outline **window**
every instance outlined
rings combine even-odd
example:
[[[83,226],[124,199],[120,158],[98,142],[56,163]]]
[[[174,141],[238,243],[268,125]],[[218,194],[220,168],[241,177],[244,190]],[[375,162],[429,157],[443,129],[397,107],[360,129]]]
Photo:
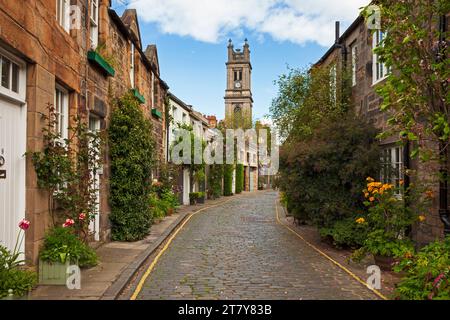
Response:
[[[63,27],[68,33],[69,31],[69,17],[70,13],[69,8],[69,0],[56,0],[56,19],[62,28]]]
[[[90,21],[90,34],[91,48],[95,50],[98,44],[98,17],[99,11],[98,4],[98,0],[91,0]]]
[[[402,147],[398,146],[389,147],[382,150],[382,155],[381,162],[382,166],[380,174],[380,182],[392,184],[396,187],[400,187],[400,181],[404,179],[403,168],[403,151]]]
[[[336,65],[333,65],[330,69],[330,95],[331,100],[335,105],[337,102],[337,70]]]
[[[135,62],[135,55],[134,51],[135,51],[134,45],[135,44],[131,43],[131,58],[130,73],[131,87],[134,88],[135,86],[135,81],[134,77],[135,73],[134,74]],[[154,107],[153,104],[152,107]]]
[[[1,79],[0,84],[3,88],[16,93],[19,93],[19,87],[20,67],[15,63],[9,59],[2,55],[0,55],[0,71]]]
[[[234,81],[241,81],[242,79],[242,70],[234,70]]]
[[[184,113],[183,112],[182,119],[182,123],[185,124],[187,123],[187,115]]]
[[[373,53],[373,84],[374,84],[386,78],[390,72],[390,70],[384,63],[380,61],[379,56],[375,53]],[[373,49],[374,49],[381,45],[385,37],[385,33],[380,30],[376,30],[373,35]]]
[[[351,48],[351,56],[352,70],[351,68],[352,74],[352,86],[355,86],[357,81],[357,46],[354,44]]]
[[[60,134],[62,139],[68,139],[68,122],[69,118],[68,105],[68,94],[66,90],[61,87],[62,86],[57,85],[55,89],[55,105],[56,121],[55,126],[56,132]]]

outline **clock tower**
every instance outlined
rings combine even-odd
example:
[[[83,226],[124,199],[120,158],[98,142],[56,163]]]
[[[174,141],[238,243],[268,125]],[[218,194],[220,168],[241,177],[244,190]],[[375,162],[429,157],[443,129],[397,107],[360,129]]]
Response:
[[[251,73],[252,67],[250,61],[250,52],[248,43],[246,38],[243,50],[239,49],[235,50],[232,42],[230,38],[228,45],[228,60],[226,64],[227,74],[227,86],[225,92],[225,123],[228,128],[251,128],[252,124],[252,106],[253,102],[251,90]]]

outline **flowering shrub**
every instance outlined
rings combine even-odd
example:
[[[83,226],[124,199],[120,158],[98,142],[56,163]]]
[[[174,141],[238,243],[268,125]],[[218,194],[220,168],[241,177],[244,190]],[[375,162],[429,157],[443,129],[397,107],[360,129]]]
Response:
[[[367,237],[362,248],[355,253],[353,257],[361,257],[367,252],[375,255],[395,257],[398,258],[410,255],[414,251],[412,241],[406,237],[406,230],[415,222],[424,220],[425,216],[419,212],[423,212],[423,207],[427,205],[427,200],[421,201],[420,197],[416,198],[417,206],[413,209],[405,205],[405,198],[416,196],[416,194],[412,188],[405,189],[402,182],[398,188],[391,184],[384,184],[369,177],[367,179],[367,186],[363,191],[366,200],[364,203],[368,210],[367,214],[356,219],[355,224],[367,227]]]
[[[395,270],[406,272],[406,276],[402,280],[397,286],[395,291],[397,299],[410,299],[418,300],[429,299],[450,300],[450,237],[447,237],[444,241],[432,243],[420,250],[416,255],[412,255],[402,260]]]

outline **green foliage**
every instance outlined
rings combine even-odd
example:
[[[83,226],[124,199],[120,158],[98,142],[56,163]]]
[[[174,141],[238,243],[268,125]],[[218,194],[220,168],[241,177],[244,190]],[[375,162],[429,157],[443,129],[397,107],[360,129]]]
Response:
[[[416,255],[403,259],[395,269],[398,272],[402,271],[407,273],[396,287],[395,293],[397,299],[418,300],[430,299],[443,300],[450,300],[450,236],[443,241],[437,241],[430,244],[420,250]]]
[[[69,128],[69,135],[68,139],[62,139],[61,133],[57,132],[57,115],[54,106],[48,104],[48,115],[41,115],[47,124],[42,130],[44,142],[43,151],[29,152],[33,164],[36,171],[39,187],[47,190],[49,211],[54,226],[65,219],[70,218],[77,221],[76,226],[79,235],[86,239],[88,234],[88,224],[97,212],[97,194],[98,190],[94,182],[95,174],[99,171],[102,161],[103,138],[101,133],[90,131],[86,123],[79,117],[75,117],[71,120],[75,125]],[[88,218],[81,220],[76,219],[81,212]],[[55,201],[59,207],[55,209]]]
[[[11,294],[14,296],[19,297],[24,295],[28,293],[37,283],[37,276],[35,272],[30,271],[21,269],[18,264],[21,261],[17,261],[17,257],[14,256],[7,248],[0,245],[0,299],[5,297]]]
[[[229,196],[233,195],[232,189],[233,185],[233,175],[234,165],[230,164],[224,164],[224,187],[223,192],[224,196]]]
[[[210,199],[214,199],[219,198],[222,194],[222,189],[223,169],[223,165],[219,164],[214,164],[210,166],[210,167],[208,179],[209,179],[208,184],[209,188],[208,192],[208,196]]]
[[[382,26],[386,35],[382,45],[375,49],[381,61],[394,70],[387,80],[378,86],[377,91],[382,98],[383,102],[381,109],[387,112],[390,118],[388,122],[390,126],[384,135],[401,134],[402,138],[413,142],[412,156],[425,155],[422,161],[436,160],[442,150],[446,149],[449,142],[450,125],[448,120],[450,116],[449,105],[450,96],[447,88],[450,75],[450,60],[446,51],[448,45],[444,39],[448,38],[448,31],[442,32],[439,28],[439,19],[450,11],[450,2],[445,0],[429,1],[413,1],[379,0],[375,3],[381,7]],[[440,142],[439,148],[430,147],[429,139]]]
[[[132,95],[128,94],[117,100],[113,108],[108,134],[111,162],[110,196],[111,212],[110,217],[112,228],[112,239],[122,241],[133,241],[142,239],[148,234],[152,221],[152,212],[148,201],[151,191],[151,175],[154,162],[154,145],[151,121],[145,117],[138,101]]]
[[[242,192],[244,188],[244,168],[243,164],[236,164],[236,173],[235,182],[236,186],[235,187],[235,193],[238,194]]]
[[[379,149],[375,139],[376,131],[373,127],[350,113],[336,119],[323,119],[321,123],[314,128],[313,134],[309,137],[292,139],[284,144],[280,151],[280,176],[277,184],[285,194],[286,198],[288,211],[301,221],[312,221],[316,226],[331,228],[334,223],[347,217],[353,217],[355,213],[364,209],[363,200],[361,191],[364,187],[364,178],[379,171]]]
[[[44,261],[65,263],[68,259],[72,262],[78,262],[79,267],[90,267],[95,266],[98,262],[97,254],[94,250],[79,239],[71,228],[56,227],[46,234],[43,245],[40,251],[40,258]]]
[[[333,240],[333,244],[337,247],[342,248],[359,248],[363,245],[365,240],[367,236],[367,231],[365,227],[355,223],[355,220],[352,218],[348,218],[343,220],[335,222],[331,228],[321,228],[320,233],[322,237],[330,236]]]

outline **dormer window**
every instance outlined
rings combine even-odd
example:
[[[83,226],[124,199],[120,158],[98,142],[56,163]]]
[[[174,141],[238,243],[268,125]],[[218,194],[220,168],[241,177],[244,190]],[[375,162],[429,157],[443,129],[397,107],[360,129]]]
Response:
[[[91,48],[95,50],[98,44],[98,16],[99,12],[98,3],[99,0],[91,0],[90,19],[90,34]]]

